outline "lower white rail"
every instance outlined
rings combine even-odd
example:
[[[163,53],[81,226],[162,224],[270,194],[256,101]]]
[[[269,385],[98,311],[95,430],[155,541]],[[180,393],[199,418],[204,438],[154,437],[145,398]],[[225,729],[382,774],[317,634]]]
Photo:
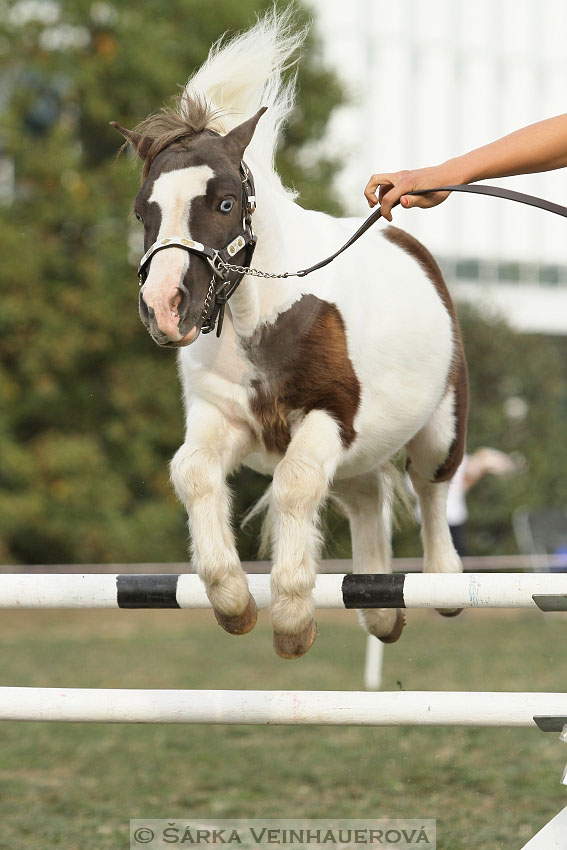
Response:
[[[0,687],[0,720],[135,723],[229,724],[274,725],[435,726],[537,727],[534,718],[567,718],[567,693],[507,692],[403,692],[285,691],[90,689]]]

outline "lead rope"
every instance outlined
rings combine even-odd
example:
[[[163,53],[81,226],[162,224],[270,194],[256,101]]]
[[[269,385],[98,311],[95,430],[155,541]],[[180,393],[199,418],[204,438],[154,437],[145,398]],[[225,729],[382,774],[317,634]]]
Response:
[[[439,192],[465,192],[502,198],[538,208],[551,213],[567,218],[567,207],[527,194],[499,187],[483,184],[461,184],[404,193],[410,195],[424,195]],[[382,215],[381,211],[378,207],[364,222],[361,226],[341,248],[333,254],[311,267],[294,272],[274,273],[269,273],[247,266],[241,266],[218,260],[216,264],[225,270],[266,279],[285,279],[291,277],[303,277],[327,265],[358,240]],[[399,205],[400,201],[396,201],[392,208]]]

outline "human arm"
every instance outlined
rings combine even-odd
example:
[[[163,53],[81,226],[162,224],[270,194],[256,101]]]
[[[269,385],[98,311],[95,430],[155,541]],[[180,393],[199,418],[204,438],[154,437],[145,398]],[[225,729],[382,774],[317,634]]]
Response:
[[[518,459],[514,457],[492,448],[484,447],[477,450],[471,455],[466,457],[464,472],[463,485],[465,493],[486,475],[491,474],[498,476],[503,476],[511,474],[518,471]]]
[[[365,189],[365,195],[370,207],[380,204],[383,217],[391,221],[391,208],[399,199],[405,208],[416,206],[426,208],[439,204],[448,196],[447,192],[421,196],[408,196],[408,192],[448,185],[456,185],[486,179],[536,172],[541,172],[567,166],[567,114],[563,114],[520,129],[495,141],[433,167],[399,172],[372,175]]]

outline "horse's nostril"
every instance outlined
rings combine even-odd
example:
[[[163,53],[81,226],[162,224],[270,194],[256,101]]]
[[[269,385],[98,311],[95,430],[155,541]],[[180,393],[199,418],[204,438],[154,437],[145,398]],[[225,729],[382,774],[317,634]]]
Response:
[[[146,322],[149,320],[150,316],[148,305],[146,303],[143,296],[143,291],[140,291],[139,296],[139,313],[142,321]]]
[[[173,313],[179,313],[179,306],[182,300],[182,294],[180,289],[176,289],[174,296],[170,299],[170,308]]]
[[[181,320],[185,315],[188,309],[189,303],[189,297],[188,293],[184,287],[177,290],[176,299],[175,297],[176,304],[175,308],[177,313]]]

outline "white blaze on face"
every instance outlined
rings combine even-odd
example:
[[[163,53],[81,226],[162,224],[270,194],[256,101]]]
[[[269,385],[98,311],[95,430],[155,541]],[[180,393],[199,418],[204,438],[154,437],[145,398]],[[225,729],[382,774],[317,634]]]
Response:
[[[214,172],[207,164],[163,173],[155,180],[149,201],[159,204],[161,215],[161,224],[156,241],[169,237],[181,237],[192,238],[189,228],[190,207],[194,198],[205,194],[208,180],[214,176]],[[142,296],[146,304],[154,310],[159,329],[174,341],[182,339],[178,328],[179,318],[177,311],[181,293],[179,287],[192,259],[190,253],[176,246],[156,253],[151,260],[148,276],[142,289]]]

